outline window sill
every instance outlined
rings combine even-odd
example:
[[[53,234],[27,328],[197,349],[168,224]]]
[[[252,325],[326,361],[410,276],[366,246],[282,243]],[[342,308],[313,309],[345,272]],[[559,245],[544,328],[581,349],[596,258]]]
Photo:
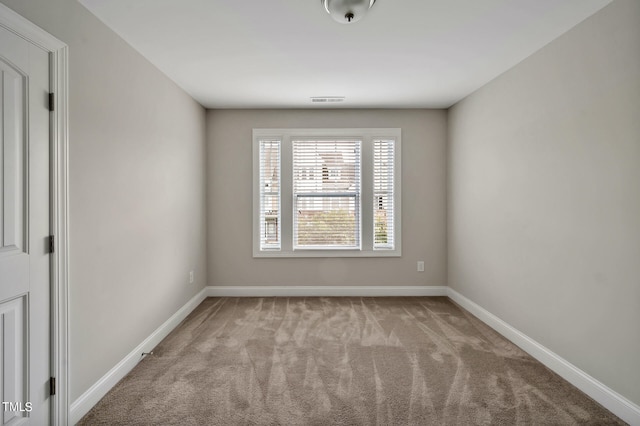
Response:
[[[305,250],[287,251],[260,251],[252,253],[254,258],[371,258],[394,257],[401,257],[401,250],[377,250],[373,251],[369,250],[323,250],[303,249]]]

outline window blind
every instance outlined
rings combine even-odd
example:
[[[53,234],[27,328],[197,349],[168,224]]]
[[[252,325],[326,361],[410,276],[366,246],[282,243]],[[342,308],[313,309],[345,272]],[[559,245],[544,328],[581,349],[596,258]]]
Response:
[[[278,140],[262,140],[259,142],[260,152],[259,162],[260,176],[259,184],[260,188],[260,250],[279,250],[281,246],[281,163],[281,142]]]
[[[374,221],[374,249],[394,249],[394,151],[394,140],[374,140],[373,145],[374,195],[373,215]]]
[[[294,249],[321,249],[360,248],[361,210],[360,202],[361,176],[360,166],[361,160],[361,140],[294,140],[292,144],[293,168],[294,216],[293,243]]]

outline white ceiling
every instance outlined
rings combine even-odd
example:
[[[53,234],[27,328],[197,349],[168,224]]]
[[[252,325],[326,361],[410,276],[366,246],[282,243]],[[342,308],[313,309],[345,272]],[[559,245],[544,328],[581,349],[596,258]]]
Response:
[[[316,107],[310,101],[311,96],[346,96],[345,102],[334,106],[354,108],[447,108],[530,55],[612,1],[610,0],[378,0],[362,21],[348,25],[336,23],[325,11],[319,0],[81,0],[85,6],[200,103],[207,108],[251,108]]]

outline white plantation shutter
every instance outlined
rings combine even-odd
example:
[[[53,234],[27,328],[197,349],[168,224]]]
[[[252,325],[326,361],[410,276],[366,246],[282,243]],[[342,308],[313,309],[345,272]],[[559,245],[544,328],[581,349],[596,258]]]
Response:
[[[259,179],[260,195],[260,216],[259,220],[260,226],[260,250],[279,250],[281,246],[281,159],[281,142],[278,140],[260,140],[259,145],[259,165],[260,175]]]
[[[361,140],[293,140],[292,144],[293,150],[293,205],[294,209],[293,226],[293,249],[360,249],[360,209],[361,174],[360,170],[361,156]]]
[[[395,149],[393,140],[374,140],[373,145],[373,160],[374,178],[373,182],[374,202],[373,208],[374,230],[374,249],[394,249],[394,157]]]

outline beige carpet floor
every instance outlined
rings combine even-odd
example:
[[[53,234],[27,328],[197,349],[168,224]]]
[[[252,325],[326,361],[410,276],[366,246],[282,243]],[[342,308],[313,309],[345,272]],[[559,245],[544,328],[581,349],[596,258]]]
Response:
[[[208,298],[146,358],[106,395],[81,421],[80,425],[463,425],[472,424],[523,425],[624,424],[618,418],[445,297],[354,298]]]

